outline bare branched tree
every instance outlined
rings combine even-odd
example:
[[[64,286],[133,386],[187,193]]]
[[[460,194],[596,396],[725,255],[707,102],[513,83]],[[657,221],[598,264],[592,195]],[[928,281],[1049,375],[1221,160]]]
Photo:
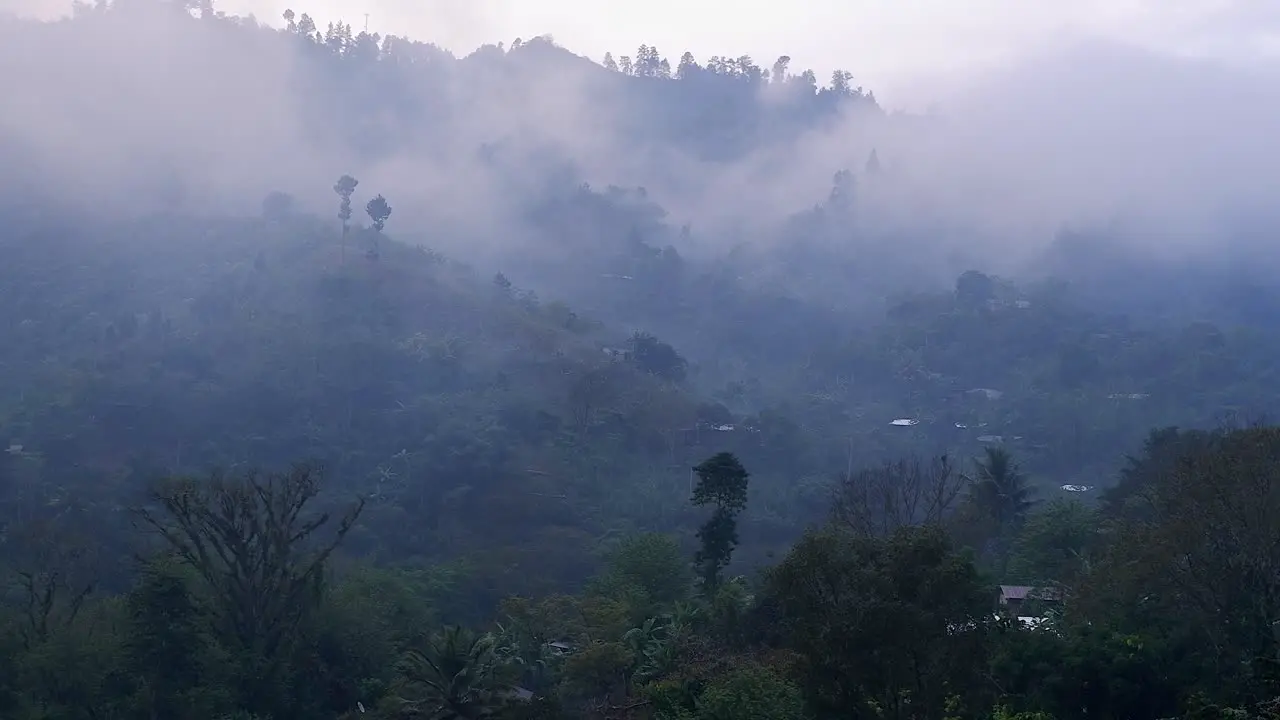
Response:
[[[53,633],[74,623],[95,584],[92,578],[93,556],[89,549],[90,544],[73,537],[65,519],[61,518],[34,520],[20,527],[13,535],[15,557],[21,558],[15,571],[20,595],[22,621],[19,630],[24,646],[29,649],[46,641]]]
[[[314,515],[304,512],[320,490],[320,473],[302,464],[288,472],[262,476],[255,472],[231,479],[218,472],[207,479],[181,478],[167,481],[152,491],[153,506],[139,510],[143,526],[157,533],[182,562],[192,567],[207,586],[218,621],[225,633],[244,649],[269,658],[291,637],[314,602],[322,579],[324,563],[346,535],[363,509],[364,501],[359,499],[341,518],[332,537],[317,543],[314,536],[331,520],[328,512]]]
[[[832,520],[858,535],[879,537],[889,535],[901,527],[924,525],[940,525],[962,495],[966,481],[950,462],[946,455],[923,461],[916,457],[848,473],[835,489],[832,505]]]

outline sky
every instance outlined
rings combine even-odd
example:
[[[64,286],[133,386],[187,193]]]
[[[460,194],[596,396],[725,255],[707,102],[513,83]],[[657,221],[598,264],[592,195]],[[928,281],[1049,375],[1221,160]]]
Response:
[[[1067,39],[1093,36],[1135,44],[1150,49],[1249,63],[1262,56],[1280,57],[1280,3],[1275,0],[845,0],[808,0],[792,5],[771,0],[649,0],[643,3],[587,0],[219,0],[218,9],[278,24],[285,7],[310,14],[321,24],[341,17],[359,30],[368,14],[369,30],[434,42],[462,55],[482,44],[551,34],[559,44],[598,61],[607,50],[617,55],[632,54],[641,43],[655,45],[672,60],[688,49],[700,60],[713,55],[749,55],[766,67],[779,55],[791,55],[793,69],[814,68],[824,80],[835,67],[853,71],[856,81],[891,107],[917,109],[945,92],[947,85]],[[46,16],[68,10],[70,0],[0,0],[0,10]]]

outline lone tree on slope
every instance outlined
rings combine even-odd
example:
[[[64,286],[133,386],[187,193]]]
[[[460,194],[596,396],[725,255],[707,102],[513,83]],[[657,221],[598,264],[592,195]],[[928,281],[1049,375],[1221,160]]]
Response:
[[[383,195],[379,194],[366,204],[366,211],[372,221],[375,232],[374,239],[374,245],[367,255],[370,259],[377,259],[379,255],[379,240],[386,221],[393,210]]]
[[[349,229],[349,222],[352,216],[351,197],[360,182],[350,175],[342,175],[333,187],[335,192],[341,199],[338,216],[342,223],[342,257],[345,262],[345,247]]]

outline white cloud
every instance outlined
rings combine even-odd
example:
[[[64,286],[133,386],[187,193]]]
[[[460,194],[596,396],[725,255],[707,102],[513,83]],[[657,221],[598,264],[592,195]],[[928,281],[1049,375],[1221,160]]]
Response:
[[[759,226],[822,200],[837,169],[860,167],[873,146],[887,165],[902,167],[900,186],[886,194],[884,214],[918,223],[921,206],[940,219],[978,226],[1009,247],[1043,245],[1061,225],[1135,215],[1197,242],[1210,237],[1223,208],[1268,205],[1280,151],[1271,138],[1280,119],[1280,85],[1260,59],[1275,42],[1280,4],[1272,0],[1079,0],[1073,4],[1007,0],[808,0],[803,15],[782,4],[719,0],[588,5],[584,0],[342,0],[344,15],[358,28],[369,11],[371,28],[433,41],[465,54],[479,43],[552,33],[565,46],[595,58],[651,42],[671,58],[688,48],[698,56],[750,54],[764,65],[786,52],[794,69],[845,67],[891,106],[946,100],[947,123],[924,134],[854,120],[817,129],[781,147],[764,147],[732,164],[704,163],[668,147],[661,155],[638,147],[607,114],[621,111],[616,97],[568,71],[512,87],[498,83],[442,91],[462,106],[454,125],[406,130],[409,141],[393,160],[364,167],[333,147],[310,148],[291,83],[289,43],[228,50],[214,34],[202,48],[163,24],[137,28],[137,37],[60,35],[59,66],[29,62],[38,35],[24,30],[0,49],[24,104],[0,116],[0,127],[84,189],[108,197],[139,177],[165,170],[244,209],[276,187],[330,202],[326,178],[348,171],[407,206],[466,222],[492,222],[496,189],[473,155],[479,143],[528,131],[565,152],[593,184],[646,185],[679,222],[692,220],[697,228]],[[1255,66],[1251,72],[1234,72],[1132,52],[1114,41],[1171,52],[1207,55]],[[336,0],[292,7],[313,14],[322,26],[336,15]],[[252,0],[260,19],[276,20],[289,0]],[[486,225],[472,234],[496,239],[514,236]],[[251,0],[224,0],[225,11],[248,10]],[[446,136],[454,151],[429,152]],[[410,224],[408,209],[396,215],[402,229]],[[198,68],[200,85],[180,81]],[[1057,45],[1074,47],[1073,52],[1045,53]],[[26,11],[36,10],[35,0],[19,0]],[[1104,41],[1079,44],[1082,35]]]

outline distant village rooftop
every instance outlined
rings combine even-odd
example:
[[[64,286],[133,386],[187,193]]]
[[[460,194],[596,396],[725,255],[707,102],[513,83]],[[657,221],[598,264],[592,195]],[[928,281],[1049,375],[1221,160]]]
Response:
[[[1000,605],[1015,606],[1029,600],[1035,601],[1056,602],[1062,599],[1062,593],[1057,588],[1017,585],[1000,585]]]

